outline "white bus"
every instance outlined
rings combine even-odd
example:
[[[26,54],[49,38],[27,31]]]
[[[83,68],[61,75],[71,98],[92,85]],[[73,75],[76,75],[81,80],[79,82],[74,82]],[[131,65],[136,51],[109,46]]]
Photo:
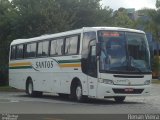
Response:
[[[144,32],[142,31],[132,29],[113,27],[83,27],[85,28],[65,32],[48,35],[45,35],[38,37],[26,39],[21,39],[15,40],[11,43],[10,48],[9,71],[9,85],[15,88],[20,89],[24,89],[29,96],[42,95],[43,92],[51,92],[59,94],[60,96],[69,95],[74,99],[78,101],[82,101],[85,97],[91,98],[104,99],[110,97],[114,98],[116,102],[123,102],[126,96],[135,96],[148,95],[150,94],[151,80],[150,53],[148,43]]]

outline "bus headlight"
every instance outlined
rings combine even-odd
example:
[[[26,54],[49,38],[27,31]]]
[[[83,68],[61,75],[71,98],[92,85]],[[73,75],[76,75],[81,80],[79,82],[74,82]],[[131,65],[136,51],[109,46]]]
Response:
[[[146,80],[144,83],[144,85],[150,85],[151,84],[151,80]]]
[[[108,84],[112,84],[113,85],[114,84],[112,80],[104,79],[98,79],[98,82]]]

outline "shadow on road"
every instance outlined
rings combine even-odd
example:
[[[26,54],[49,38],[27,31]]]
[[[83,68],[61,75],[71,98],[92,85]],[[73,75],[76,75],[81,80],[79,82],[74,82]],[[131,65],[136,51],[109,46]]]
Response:
[[[110,105],[125,104],[145,104],[144,102],[132,101],[127,101],[127,100],[121,103],[119,103],[115,102],[113,98],[106,98],[105,100],[95,99],[90,99],[92,98],[86,99],[83,103],[79,103],[70,99],[68,98],[70,97],[61,97],[57,95],[44,95],[40,97],[34,97],[34,99],[38,99],[49,100],[55,100],[65,102],[74,103],[81,104],[85,104],[92,105],[90,104],[99,105]],[[17,95],[17,97],[21,97],[30,98],[32,97],[28,97],[30,96],[23,94],[25,95]]]

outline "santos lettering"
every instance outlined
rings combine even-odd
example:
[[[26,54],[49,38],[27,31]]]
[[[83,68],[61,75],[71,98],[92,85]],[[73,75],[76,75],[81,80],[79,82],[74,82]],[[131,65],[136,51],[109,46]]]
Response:
[[[36,62],[36,67],[37,69],[42,68],[53,68],[54,64],[53,65],[53,61],[42,61],[40,62]]]

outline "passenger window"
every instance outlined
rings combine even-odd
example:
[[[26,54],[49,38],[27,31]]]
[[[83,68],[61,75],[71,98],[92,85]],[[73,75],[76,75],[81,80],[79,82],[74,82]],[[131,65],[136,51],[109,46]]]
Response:
[[[66,38],[65,51],[66,56],[67,55],[76,54],[78,53],[78,36],[76,36],[72,37]]]
[[[17,45],[16,52],[16,59],[20,59],[23,58],[23,45]]]
[[[57,40],[57,48],[56,49],[57,55],[63,55],[64,51],[64,39],[61,39]]]
[[[55,40],[51,41],[50,56],[51,54],[51,56],[58,55],[57,50],[57,40]]]
[[[27,44],[26,47],[25,57],[27,58],[31,57],[35,57],[36,55],[36,43],[29,43],[31,44]]]
[[[15,58],[15,54],[16,56],[15,52],[16,54],[16,46],[11,46],[11,58],[9,59],[14,60]]]
[[[48,56],[48,51],[49,45],[49,41],[42,41],[44,42],[39,42],[38,45],[38,51],[37,56],[41,57],[42,56]]]

